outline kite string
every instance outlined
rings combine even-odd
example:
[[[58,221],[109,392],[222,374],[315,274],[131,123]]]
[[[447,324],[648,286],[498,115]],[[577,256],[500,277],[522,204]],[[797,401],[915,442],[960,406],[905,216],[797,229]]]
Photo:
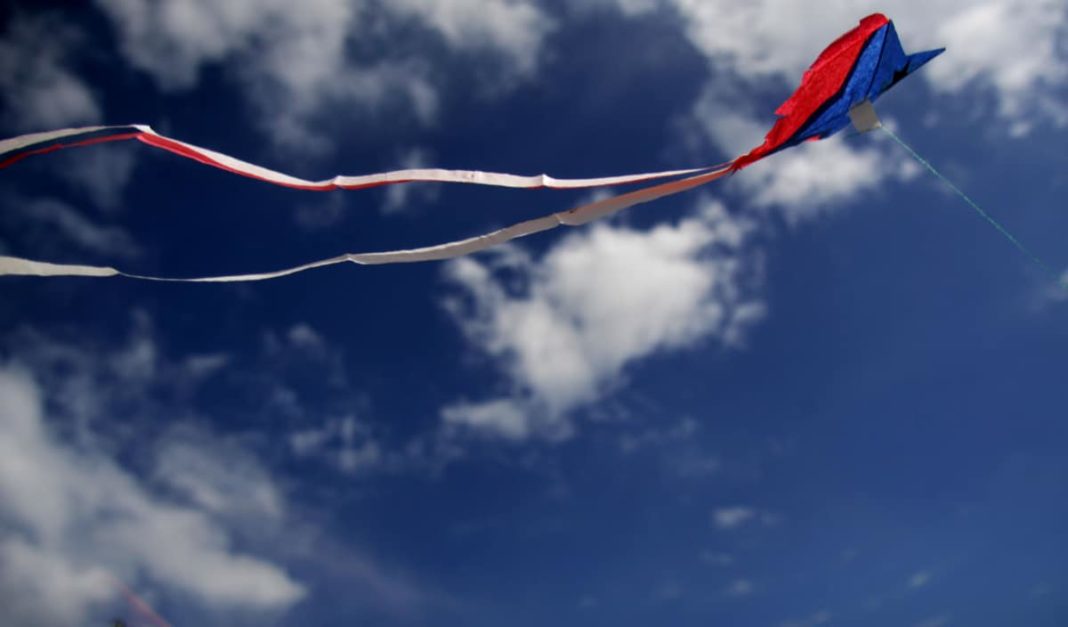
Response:
[[[984,210],[964,192],[940,172],[928,161],[921,156],[909,145],[900,138],[886,125],[879,126],[885,132],[917,161],[953,191],[999,232],[1022,253],[1056,280],[1062,288],[1068,288],[1068,275],[1060,277],[1058,273],[1027,248],[992,216]]]

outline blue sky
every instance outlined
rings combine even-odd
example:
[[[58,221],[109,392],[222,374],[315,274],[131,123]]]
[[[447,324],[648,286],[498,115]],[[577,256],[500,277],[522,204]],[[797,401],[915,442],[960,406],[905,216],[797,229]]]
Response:
[[[1062,625],[1068,618],[1068,431],[1063,357],[1068,353],[1068,296],[881,133],[843,135],[782,153],[725,181],[577,229],[561,229],[453,263],[381,267],[336,267],[254,285],[174,285],[108,280],[5,278],[0,307],[0,623],[24,625],[161,624],[123,598],[124,585],[173,625],[574,625],[905,626]],[[432,165],[578,178],[721,162],[759,143],[775,109],[822,47],[876,9],[894,19],[907,51],[946,46],[949,51],[879,101],[882,118],[1056,269],[1065,273],[1068,11],[1056,1],[863,1],[593,0],[581,3],[526,0],[201,1],[99,0],[89,3],[35,2],[3,8],[0,38],[0,124],[5,135],[94,123],[146,123],[177,138],[308,178]],[[318,195],[271,187],[136,145],[108,145],[39,157],[0,172],[0,253],[52,261],[114,265],[140,273],[173,276],[261,271],[340,253],[408,247],[463,237],[589,200],[591,192],[493,190],[430,185]]]

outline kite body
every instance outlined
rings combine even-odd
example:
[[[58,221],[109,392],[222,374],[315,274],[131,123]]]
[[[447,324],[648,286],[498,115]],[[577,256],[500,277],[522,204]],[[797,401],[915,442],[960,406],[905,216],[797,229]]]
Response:
[[[852,123],[861,131],[879,126],[871,102],[944,50],[937,49],[906,56],[892,22],[882,14],[872,14],[827,47],[805,73],[799,87],[775,112],[780,116],[760,146],[724,164],[693,169],[582,179],[557,179],[544,174],[531,176],[464,170],[413,169],[357,176],[338,176],[322,180],[307,180],[249,163],[221,153],[166,137],[143,125],[85,127],[44,132],[0,140],[0,170],[28,157],[66,148],[120,140],[134,140],[222,170],[280,186],[310,191],[350,190],[418,182],[457,183],[517,188],[586,188],[638,183],[668,178],[675,179],[509,226],[483,235],[432,246],[394,251],[345,254],[274,272],[178,279],[143,276],[105,267],[50,263],[0,255],[0,275],[79,276],[118,276],[154,280],[210,282],[249,281],[271,279],[329,265],[349,262],[363,265],[438,260],[469,254],[507,241],[563,225],[577,226],[632,206],[686,191],[729,175],[779,151],[806,141],[827,138]]]
[[[780,118],[766,136],[765,143],[733,161],[732,169],[739,170],[769,155],[807,140],[827,138],[850,124],[850,110],[867,102],[871,103],[901,80],[944,51],[939,49],[906,55],[892,22],[882,14],[874,14],[863,19],[857,27],[842,36],[825,49],[805,74],[799,87],[776,111]]]

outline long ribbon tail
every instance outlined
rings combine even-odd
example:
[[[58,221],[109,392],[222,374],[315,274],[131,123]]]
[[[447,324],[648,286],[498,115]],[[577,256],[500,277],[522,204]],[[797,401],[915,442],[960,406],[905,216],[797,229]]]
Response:
[[[134,140],[228,172],[285,187],[310,191],[351,190],[414,182],[456,183],[515,188],[539,188],[572,189],[632,184],[696,174],[719,169],[722,165],[685,169],[592,178],[562,179],[543,174],[529,176],[491,172],[426,168],[420,169],[406,169],[358,176],[340,175],[317,181],[303,179],[247,162],[228,155],[161,135],[146,125],[127,125],[123,126],[92,126],[29,134],[0,141],[0,170],[31,156],[54,152],[62,149],[117,141]]]
[[[1063,287],[1068,287],[1068,276],[1061,278],[1056,271],[1025,246],[990,214],[983,209],[963,191],[939,171],[927,160],[922,157],[909,145],[886,126],[883,125],[879,127],[884,131],[922,166],[942,182],[976,212],[981,217],[991,225],[1015,247],[1035,264],[1052,277]]]
[[[432,246],[411,249],[365,253],[350,253],[275,271],[262,273],[186,278],[169,278],[128,273],[111,267],[59,264],[36,261],[15,257],[0,256],[0,275],[72,276],[101,277],[121,276],[140,280],[178,282],[243,282],[273,279],[327,266],[348,262],[364,265],[373,265],[444,260],[477,252],[517,238],[552,229],[561,225],[578,226],[628,208],[692,189],[731,174],[732,170],[727,166],[714,171],[641,189],[516,224],[479,236]]]

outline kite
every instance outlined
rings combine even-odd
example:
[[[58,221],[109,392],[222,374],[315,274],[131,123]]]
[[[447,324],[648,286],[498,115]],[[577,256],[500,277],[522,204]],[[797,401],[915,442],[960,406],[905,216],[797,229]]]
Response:
[[[882,127],[932,172],[946,180],[880,123],[872,104],[889,89],[945,50],[939,49],[906,55],[892,22],[883,14],[872,14],[827,47],[805,73],[796,91],[775,111],[778,117],[762,144],[726,163],[698,168],[584,179],[558,179],[545,174],[532,176],[464,170],[411,169],[359,176],[339,176],[314,182],[258,166],[221,153],[166,137],[143,125],[83,127],[25,135],[0,141],[0,170],[26,158],[72,147],[126,140],[137,141],[222,170],[280,186],[311,191],[352,190],[417,182],[455,183],[504,187],[571,189],[625,185],[668,179],[672,180],[515,224],[483,235],[437,245],[404,250],[344,254],[290,268],[263,273],[187,278],[171,278],[137,275],[110,267],[50,263],[0,255],[0,275],[75,276],[101,277],[116,276],[158,281],[229,282],[271,279],[329,265],[347,262],[366,265],[442,260],[476,252],[501,243],[564,225],[578,226],[627,208],[689,190],[735,173],[771,155],[805,141],[825,139],[851,125],[861,133]],[[995,221],[954,187],[969,203],[1007,235]]]

